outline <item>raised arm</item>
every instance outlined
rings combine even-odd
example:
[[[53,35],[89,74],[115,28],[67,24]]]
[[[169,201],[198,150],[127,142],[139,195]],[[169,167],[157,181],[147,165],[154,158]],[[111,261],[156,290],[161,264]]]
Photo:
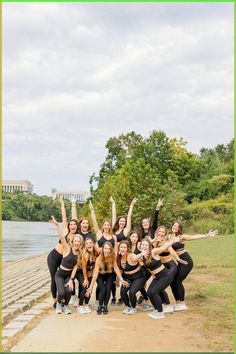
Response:
[[[89,206],[91,213],[91,217],[94,229],[97,239],[97,240],[101,238],[102,234],[101,230],[99,229],[96,216],[95,212],[94,207],[91,201],[89,202]]]
[[[58,222],[56,220],[54,216],[52,214],[51,219],[50,221],[49,219],[49,222],[55,225],[58,233],[60,235],[62,231],[60,226]]]
[[[77,199],[73,198],[71,200],[71,218],[77,220],[78,220],[76,205],[76,200]]]
[[[64,228],[67,228],[68,227],[67,222],[66,212],[64,202],[62,195],[59,199],[60,199],[61,207],[62,223]]]
[[[171,246],[172,246],[173,243],[178,242],[179,242],[180,238],[180,236],[173,236],[170,240],[165,242],[164,245],[163,245],[159,247],[153,248],[152,252],[154,256],[155,255],[159,254],[163,252]]]
[[[112,207],[112,230],[115,225],[117,216],[116,211],[116,205],[114,200],[112,196],[109,198],[110,203],[111,201]]]
[[[134,198],[131,203],[130,206],[127,217],[127,222],[126,226],[123,231],[125,236],[127,237],[131,230],[131,224],[132,218],[133,208],[137,201],[137,200],[138,199]]]
[[[188,241],[200,239],[211,237],[213,237],[217,235],[218,234],[218,230],[210,230],[208,233],[204,234],[188,235],[181,235],[180,239],[182,240],[180,241]]]
[[[130,253],[130,258],[132,262],[138,262],[140,258],[141,260],[142,258],[142,257],[147,255],[147,251],[140,251],[142,252],[137,255],[133,253],[131,255]]]
[[[161,199],[159,199],[157,204],[156,207],[153,219],[152,228],[155,231],[157,229],[158,225],[158,220],[159,212],[161,208],[163,205],[163,200]]]

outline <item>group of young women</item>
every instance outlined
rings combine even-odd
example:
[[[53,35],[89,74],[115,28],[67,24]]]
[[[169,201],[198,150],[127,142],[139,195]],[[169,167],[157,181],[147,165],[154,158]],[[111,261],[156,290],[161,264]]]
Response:
[[[72,201],[72,218],[68,224],[63,198],[60,198],[63,229],[58,223],[53,216],[50,222],[54,223],[60,236],[58,244],[48,255],[48,265],[51,277],[51,289],[53,300],[53,305],[56,309],[57,314],[65,313],[70,315],[71,311],[69,305],[70,299],[77,300],[73,302],[80,314],[86,314],[90,312],[89,302],[95,283],[97,283],[96,296],[98,303],[97,314],[107,314],[109,301],[112,293],[111,305],[115,305],[117,288],[120,284],[120,298],[117,304],[124,304],[123,314],[134,315],[137,311],[137,304],[145,303],[141,309],[145,311],[155,310],[147,315],[155,319],[166,317],[165,313],[186,310],[184,280],[190,272],[193,266],[193,261],[184,247],[185,241],[200,239],[215,236],[218,230],[210,230],[207,234],[191,235],[182,234],[182,224],[176,220],[172,225],[170,235],[165,226],[158,226],[158,215],[163,203],[162,199],[157,203],[152,225],[148,217],[141,221],[139,230],[131,230],[131,221],[133,209],[137,201],[133,199],[130,205],[127,217],[121,216],[116,218],[116,205],[114,200],[111,196],[110,201],[112,205],[112,222],[104,220],[100,229],[98,224],[95,211],[92,202],[89,203],[94,233],[92,233],[89,219],[84,217],[77,221],[76,203]],[[176,303],[171,306],[166,289],[170,285]],[[78,292],[76,297],[75,286],[75,278],[78,283]],[[136,295],[141,294],[138,300]]]

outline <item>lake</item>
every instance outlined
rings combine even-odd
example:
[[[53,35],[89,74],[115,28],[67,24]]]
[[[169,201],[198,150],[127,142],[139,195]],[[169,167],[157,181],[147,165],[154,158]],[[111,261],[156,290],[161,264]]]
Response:
[[[58,241],[59,237],[54,225],[47,222],[26,222],[2,221],[2,255],[3,261],[9,261],[16,260],[35,255],[42,254],[40,253],[48,252],[55,247]]]

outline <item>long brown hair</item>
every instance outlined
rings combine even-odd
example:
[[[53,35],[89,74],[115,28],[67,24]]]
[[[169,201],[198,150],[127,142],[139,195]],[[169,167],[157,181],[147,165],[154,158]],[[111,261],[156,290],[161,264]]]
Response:
[[[172,232],[172,228],[175,223],[177,223],[179,226],[178,230],[178,234],[176,235],[182,235],[183,227],[182,223],[178,220],[176,220],[172,223],[171,228],[171,234]]]
[[[77,226],[76,234],[77,233],[78,233],[79,228],[79,224],[77,220],[76,219],[72,219],[68,222],[67,226],[68,230],[68,232],[67,236],[70,232],[70,224],[71,222],[75,222]]]
[[[78,222],[78,227],[81,232],[81,225],[82,221],[87,220],[88,222],[88,230],[86,231],[91,232],[92,227],[91,226],[90,219],[86,217],[81,217]]]
[[[141,249],[141,246],[144,241],[148,243],[149,247],[149,254],[147,258],[143,257],[143,260],[144,264],[150,265],[152,261],[152,244],[149,239],[145,237],[145,238],[141,240],[140,247]]]
[[[126,244],[127,246],[127,257],[130,252],[131,254],[131,248],[130,250],[129,244],[127,240],[122,240],[119,244],[118,248],[117,263],[118,267],[121,268],[121,254],[119,253],[120,249],[120,247],[122,244]]]
[[[126,221],[124,228],[126,227],[127,223],[127,218],[124,216],[119,216],[115,223],[114,227],[113,228],[113,233],[116,233],[119,229],[119,222],[121,218],[125,219]]]
[[[115,256],[114,250],[112,244],[108,241],[107,241],[103,244],[101,252],[98,258],[99,258],[100,262],[100,268],[103,273],[105,271],[105,267],[107,264],[107,270],[108,272],[112,272],[114,264]],[[110,252],[109,256],[105,258],[104,253],[104,249],[105,245],[109,245],[110,247]]]
[[[135,233],[137,234],[138,238],[136,246],[141,240],[141,236],[138,230],[130,230],[132,231],[128,234],[127,238],[128,244],[130,249],[132,249],[132,243],[130,239],[130,236]]]
[[[104,229],[103,226],[105,222],[108,222],[110,224],[110,229],[109,234],[112,235],[112,228],[111,224],[112,225],[110,220],[108,219],[104,219],[102,223],[102,230],[101,228],[103,234]]]

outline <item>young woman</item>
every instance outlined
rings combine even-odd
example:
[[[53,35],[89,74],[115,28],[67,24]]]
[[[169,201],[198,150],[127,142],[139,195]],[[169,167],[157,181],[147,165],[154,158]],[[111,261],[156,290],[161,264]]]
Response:
[[[136,307],[137,298],[135,294],[143,288],[146,281],[145,275],[139,261],[140,258],[147,255],[146,250],[138,254],[133,253],[129,250],[128,246],[128,242],[123,240],[119,243],[118,250],[117,262],[118,266],[123,272],[123,279],[129,283],[129,287],[121,286],[121,297],[125,305],[124,314],[133,315],[137,312]]]
[[[112,222],[113,234],[116,236],[118,245],[122,240],[126,240],[129,233],[130,233],[131,229],[131,224],[133,208],[137,201],[136,197],[132,200],[129,209],[128,213],[127,218],[124,216],[119,216],[117,219],[116,209],[116,205],[114,200],[111,195],[109,201],[111,202],[112,206]],[[113,297],[110,304],[115,305],[116,303],[116,286],[114,282],[113,281],[112,290],[112,295]],[[120,300],[119,298],[118,303],[120,305],[123,303],[121,298]]]
[[[112,244],[107,241],[103,244],[100,254],[96,260],[95,266],[92,279],[89,287],[86,292],[86,296],[91,295],[94,283],[97,279],[97,283],[100,290],[99,295],[99,305],[97,310],[97,314],[107,314],[108,312],[107,306],[110,298],[111,290],[113,279],[113,269],[124,286],[130,286],[122,277],[119,269],[117,265],[116,258]]]
[[[173,306],[175,311],[180,311],[188,309],[187,305],[185,303],[185,290],[183,284],[183,282],[191,271],[193,267],[193,262],[191,257],[188,253],[184,248],[185,241],[196,240],[216,236],[218,232],[217,230],[212,231],[211,229],[207,234],[187,235],[182,235],[182,225],[179,221],[175,221],[172,225],[172,235],[179,237],[179,241],[175,242],[172,246],[173,250],[174,249],[181,261],[187,262],[187,264],[184,264],[178,260],[178,269],[173,281],[171,285],[172,291],[176,302]]]
[[[57,288],[57,295],[56,314],[62,314],[62,308],[61,304],[64,303],[64,312],[67,314],[71,314],[71,311],[68,305],[71,296],[71,292],[73,289],[73,282],[70,277],[73,269],[75,265],[79,262],[80,264],[80,246],[83,241],[81,236],[75,234],[71,240],[70,246],[67,242],[63,233],[57,224],[57,229],[60,233],[60,237],[62,248],[62,252],[63,256],[62,259],[61,264],[55,275],[55,280]]]
[[[109,200],[112,204],[112,224],[113,232],[116,236],[117,238],[117,242],[128,239],[127,238],[127,237],[131,230],[131,224],[133,208],[137,201],[135,197],[132,201],[130,205],[128,213],[127,218],[124,216],[119,216],[117,219],[116,212],[116,205],[114,200],[111,195]]]
[[[56,246],[49,254],[47,258],[47,262],[51,278],[51,292],[53,300],[53,306],[55,309],[56,305],[57,299],[56,300],[57,290],[55,279],[55,275],[59,266],[60,266],[62,259],[62,248],[61,241],[60,239],[58,243]],[[68,224],[67,225],[67,221],[66,214],[64,205],[64,201],[62,198],[60,199],[61,205],[62,218],[63,230],[63,234],[65,234],[65,240],[70,243],[72,239],[77,232],[78,230],[78,224],[77,220],[73,219],[70,220]],[[57,227],[58,223],[53,216],[50,222],[54,224],[55,224]]]
[[[91,312],[91,311],[88,305],[90,298],[85,296],[87,289],[91,282],[94,268],[96,260],[98,256],[98,253],[93,239],[89,237],[87,237],[85,241],[85,244],[84,249],[82,253],[82,272],[78,272],[79,264],[77,264],[74,268],[72,272],[71,279],[73,279],[76,277],[79,283],[82,287],[82,289],[80,293],[79,301],[79,305],[77,309],[77,311],[81,314],[86,314]]]
[[[76,200],[72,199],[71,203],[72,217],[74,219],[78,220],[79,229],[78,232],[83,238],[84,240],[85,241],[87,237],[88,237],[92,238],[96,243],[95,235],[91,232],[91,227],[89,219],[85,217],[80,217],[82,218],[78,219],[77,216]]]
[[[154,238],[154,234],[157,228],[158,224],[158,218],[159,212],[161,208],[163,205],[163,200],[159,199],[158,203],[157,203],[152,225],[151,226],[150,218],[145,218],[141,220],[141,223],[139,227],[140,231],[139,232],[141,236],[141,240],[142,239],[148,236],[150,240]]]
[[[172,276],[172,281],[173,281],[178,269],[176,264],[173,259],[175,259],[180,263],[187,265],[188,263],[180,258],[176,252],[175,252],[171,246],[168,249],[163,252],[159,254],[162,263],[169,270]],[[168,231],[166,227],[164,226],[159,226],[156,231],[152,243],[154,247],[159,247],[165,244],[168,240]],[[174,312],[173,308],[170,305],[170,301],[168,295],[164,289],[160,294],[160,295],[162,299],[164,309],[164,313],[170,313]],[[172,286],[172,282],[171,282],[170,286]]]
[[[147,315],[152,318],[157,319],[165,317],[163,310],[162,301],[160,293],[167,288],[170,284],[172,280],[172,276],[169,270],[162,264],[160,259],[159,254],[163,252],[175,242],[179,241],[179,237],[173,236],[170,241],[166,242],[162,247],[153,248],[149,238],[142,239],[140,246],[141,252],[146,252],[146,255],[142,257],[144,263],[154,278],[148,288],[147,293],[148,297],[152,304],[155,309],[155,311]]]

